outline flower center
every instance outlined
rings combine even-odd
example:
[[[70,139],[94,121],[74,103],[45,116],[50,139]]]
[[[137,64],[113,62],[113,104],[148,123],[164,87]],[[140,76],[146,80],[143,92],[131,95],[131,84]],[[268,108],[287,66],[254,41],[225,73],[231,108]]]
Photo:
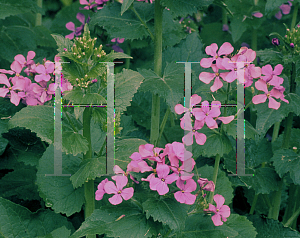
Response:
[[[47,88],[44,88],[44,91],[47,91]]]
[[[160,180],[164,182],[166,180],[163,178]]]
[[[119,189],[118,194],[121,194],[121,191]]]
[[[270,93],[268,93],[267,95],[268,99],[270,97]]]
[[[186,191],[182,190],[182,194],[183,193]]]
[[[214,58],[217,59],[219,56],[218,55]]]
[[[7,88],[10,90],[12,90],[12,87]]]
[[[159,155],[155,152],[154,155],[156,157]]]
[[[218,78],[220,74],[218,72],[214,74],[217,76]]]
[[[234,71],[237,71],[237,68],[234,68]]]
[[[246,69],[248,66],[248,64],[245,64]]]
[[[217,212],[219,212],[219,209],[216,209]]]
[[[178,172],[182,171],[181,170],[181,168],[178,168]]]
[[[192,129],[192,132],[196,132],[196,130],[194,129]]]
[[[17,74],[15,75],[19,77],[21,75],[19,73],[15,73]]]

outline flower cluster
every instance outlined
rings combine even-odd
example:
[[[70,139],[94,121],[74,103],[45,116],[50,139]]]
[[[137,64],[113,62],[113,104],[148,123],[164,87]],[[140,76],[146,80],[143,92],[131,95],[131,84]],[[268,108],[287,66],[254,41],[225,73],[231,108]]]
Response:
[[[23,55],[19,54],[14,57],[14,62],[10,65],[11,70],[0,69],[0,84],[5,84],[0,90],[0,97],[10,98],[11,103],[15,105],[19,105],[21,99],[24,104],[33,106],[37,105],[41,105],[48,101],[52,99],[52,96],[55,92],[55,83],[51,83],[54,79],[53,74],[54,76],[55,68],[54,63],[49,61],[45,59],[43,64],[37,64],[32,60],[35,56],[35,51],[29,51],[26,60]],[[62,78],[62,92],[67,90],[71,90],[72,86],[66,79]],[[24,74],[25,72],[29,76],[33,76],[35,82],[34,84],[30,78],[21,75],[21,72],[25,66]],[[12,76],[8,78],[6,74],[10,75]]]
[[[202,191],[202,198],[206,197],[205,191],[209,191],[213,192],[215,188],[213,181],[209,181],[205,178],[198,178],[199,191],[194,194],[197,188],[197,183],[193,180],[194,173],[192,173],[195,165],[195,161],[192,157],[192,153],[186,150],[183,143],[175,142],[166,145],[165,148],[154,148],[154,145],[150,144],[142,145],[139,146],[139,152],[135,152],[130,156],[131,160],[127,167],[127,171],[125,172],[117,165],[115,165],[114,170],[116,175],[111,177],[116,183],[116,184],[106,179],[99,184],[95,196],[95,200],[102,200],[104,193],[115,195],[108,199],[111,204],[116,205],[121,203],[122,199],[127,200],[133,196],[134,191],[132,187],[122,189],[128,184],[128,174],[135,183],[139,183],[129,172],[141,172],[139,173],[151,172],[146,178],[142,178],[141,181],[149,182],[150,190],[157,191],[159,195],[166,195],[169,191],[169,185],[176,182],[177,189],[170,193],[174,193],[174,197],[178,202],[191,205],[195,203],[197,197]],[[226,214],[224,213],[223,222],[230,214],[230,210]],[[221,225],[219,220],[214,218],[213,220],[216,225]],[[218,217],[219,215],[219,211],[214,211]]]
[[[285,91],[284,87],[279,84],[283,84],[283,79],[277,76],[281,74],[283,68],[282,65],[276,65],[274,72],[270,64],[262,67],[256,67],[253,63],[256,57],[256,52],[246,47],[241,47],[237,54],[231,55],[234,49],[230,43],[225,42],[218,51],[218,46],[214,43],[206,47],[206,54],[212,56],[212,58],[204,58],[200,61],[200,65],[205,68],[209,68],[211,67],[214,73],[205,72],[201,72],[199,76],[200,81],[209,84],[214,78],[215,80],[210,89],[214,92],[221,88],[223,84],[220,78],[229,83],[232,83],[236,78],[240,84],[244,84],[244,87],[248,87],[252,85],[254,79],[259,79],[255,84],[257,89],[265,92],[265,94],[254,96],[252,100],[254,104],[263,103],[269,97],[269,108],[277,109],[280,107],[280,103],[273,98],[280,99],[288,103],[288,102],[284,97],[283,92]],[[272,84],[274,87],[270,92],[268,89]],[[273,44],[280,44],[275,39]],[[222,69],[222,73],[218,71]]]
[[[287,1],[288,4],[283,4],[278,8],[280,9],[275,15],[275,19],[276,17],[279,21],[282,17],[282,14],[286,15],[290,13],[291,8],[292,4],[292,3],[290,2],[294,0]]]
[[[80,0],[80,4],[82,5],[86,5],[84,8],[80,8],[80,10],[94,10],[95,12],[100,9],[102,9],[106,2],[110,1],[108,0],[88,0],[90,1],[84,0]],[[96,7],[97,10],[93,9]]]
[[[201,108],[193,108],[195,105],[200,103],[202,98],[195,93],[191,98],[190,103],[190,107],[188,108],[183,107],[180,103],[175,106],[175,113],[180,114],[185,113],[181,120],[180,126],[184,130],[191,131],[182,138],[183,143],[189,146],[193,144],[193,136],[195,136],[196,143],[200,145],[205,144],[206,140],[206,135],[202,133],[196,131],[199,130],[206,124],[208,128],[213,129],[219,128],[216,121],[217,119],[221,121],[225,124],[230,123],[234,118],[234,116],[224,117],[219,117],[221,113],[220,110],[221,102],[217,101],[213,101],[210,108],[208,101],[203,101]],[[194,122],[194,126],[192,126],[192,122]],[[191,119],[193,115],[194,119]]]

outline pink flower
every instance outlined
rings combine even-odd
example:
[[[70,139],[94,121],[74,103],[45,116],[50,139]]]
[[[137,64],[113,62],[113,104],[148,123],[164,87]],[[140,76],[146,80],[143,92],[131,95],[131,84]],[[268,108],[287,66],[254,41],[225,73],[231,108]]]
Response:
[[[35,75],[35,81],[38,82],[44,81],[48,82],[50,79],[51,78],[49,74],[54,72],[55,67],[53,62],[51,62],[47,61],[46,63],[45,61],[45,66],[43,65],[39,65],[35,68],[36,72],[40,75]]]
[[[260,79],[255,83],[255,87],[259,90],[264,92],[266,93],[257,95],[252,98],[252,102],[255,104],[263,103],[265,102],[267,98],[269,98],[269,102],[268,107],[271,108],[276,109],[276,110],[280,107],[280,103],[276,101],[273,97],[274,97],[277,99],[281,97],[281,94],[278,89],[277,91],[274,87],[269,93],[267,85],[265,81]]]
[[[179,176],[180,175],[181,180],[187,180],[193,177],[194,174],[193,173],[189,173],[193,170],[195,164],[196,164],[193,158],[190,158],[182,162],[182,164],[179,168],[178,166],[178,162],[177,164],[173,164],[171,160],[171,167],[170,167],[173,172]]]
[[[141,155],[137,152],[135,152],[129,157],[133,160],[129,163],[129,165],[131,168],[135,168],[135,172],[139,172],[143,173],[147,171],[152,171],[153,169],[152,167],[148,166],[148,164],[143,160]]]
[[[192,157],[192,153],[186,150],[183,143],[177,142],[173,142],[172,144],[168,144],[165,146],[166,148],[162,154],[162,156],[168,155],[168,159],[170,160],[172,166],[179,167],[179,160],[183,162],[191,158]]]
[[[139,153],[143,159],[147,159],[155,161],[159,163],[164,163],[164,157],[158,154],[164,149],[160,148],[154,148],[153,150],[154,145],[150,144],[145,144],[147,145],[140,145],[139,148]]]
[[[199,76],[199,80],[205,83],[205,84],[209,84],[213,79],[215,79],[214,83],[210,88],[211,91],[214,92],[221,88],[223,85],[223,84],[220,79],[220,76],[224,81],[224,79],[228,73],[229,72],[218,73],[219,69],[217,66],[213,65],[211,65],[212,69],[213,69],[214,73],[205,72],[201,72]]]
[[[174,174],[168,175],[170,171],[169,167],[168,166],[164,164],[165,165],[158,165],[156,169],[156,170],[158,177],[159,178],[153,177],[155,178],[150,179],[150,188],[151,190],[155,190],[160,194],[158,195],[163,195],[169,192],[169,189],[167,184],[170,184],[174,182],[178,178],[176,174]]]
[[[108,181],[107,177],[105,180],[104,180],[100,183],[99,184],[97,188],[97,191],[95,193],[95,200],[102,200],[104,194],[106,193],[104,189],[104,186]]]
[[[211,44],[211,45],[206,47],[205,51],[207,55],[213,56],[213,58],[205,58],[201,59],[200,64],[202,67],[207,68],[211,67],[212,64],[215,60],[216,62],[216,66],[220,69],[224,69],[224,67],[222,65],[221,59],[223,59],[219,56],[231,54],[232,53],[234,49],[230,43],[226,42],[224,43],[223,43],[218,52],[217,54],[218,47],[216,43]]]
[[[52,99],[52,94],[55,94],[55,83],[52,83],[47,86],[47,82],[43,81],[40,81],[39,84],[41,85],[35,84],[35,86],[33,88],[33,92],[37,94],[40,101],[43,103]]]
[[[293,0],[289,1],[288,0],[288,4],[283,4],[278,8],[280,9],[275,15],[275,16],[279,21],[282,17],[282,14],[286,15],[290,13],[291,8],[292,4],[291,1]]]
[[[238,79],[240,83],[244,83],[244,67],[247,61],[245,56],[241,55],[236,55],[229,60],[229,59],[223,59],[222,63],[225,69],[230,70],[231,70],[226,76],[224,80],[230,83],[234,81],[236,79]]]
[[[200,145],[201,145],[205,144],[206,140],[206,135],[202,133],[197,132],[197,130],[201,129],[203,127],[204,123],[204,121],[202,121],[196,120],[193,127],[192,128],[191,122],[191,118],[187,116],[183,116],[185,117],[181,118],[181,122],[180,124],[182,129],[189,131],[190,131],[189,133],[182,138],[182,142],[188,146],[193,144],[193,136],[195,136],[196,143]]]
[[[214,192],[215,188],[215,186],[213,182],[214,181],[208,181],[208,179],[204,178],[199,178],[198,181],[197,181],[200,186],[200,189],[208,191]]]
[[[119,176],[126,176],[127,178],[128,174],[129,174],[131,179],[136,183],[140,183],[139,182],[135,180],[133,176],[131,174],[128,173],[131,171],[135,172],[140,172],[135,170],[135,171],[134,170],[134,168],[130,166],[130,162],[127,166],[127,171],[125,172],[117,165],[115,165],[113,169],[115,174],[117,174],[117,175],[110,177],[114,180],[117,180],[115,179]]]
[[[21,64],[21,66],[25,67],[29,67],[27,66],[34,64],[34,61],[32,60],[35,56],[37,54],[33,51],[29,51],[27,55],[27,61],[23,55],[19,54],[14,57],[15,61],[16,61]]]
[[[262,78],[267,84],[275,86],[281,86],[279,85],[283,83],[283,78],[277,76],[280,75],[283,69],[283,66],[280,64],[276,65],[273,72],[272,68],[273,67],[269,64],[262,67],[262,74],[266,76],[263,76]]]
[[[116,179],[116,185],[111,181],[106,182],[104,186],[104,191],[109,194],[115,194],[115,195],[108,199],[111,204],[116,205],[121,203],[122,201],[122,197],[124,200],[128,200],[133,196],[134,190],[132,187],[123,189],[123,187],[127,184],[128,180],[129,179],[125,176],[118,176]]]
[[[22,103],[27,104],[25,105],[35,106],[39,104],[40,104],[37,98],[37,96],[35,92],[33,90],[34,87],[38,85],[36,83],[32,83],[30,79],[25,77],[24,79],[25,81],[24,87],[23,91],[19,92],[18,91],[18,95],[22,98]]]
[[[257,18],[262,18],[263,16],[263,14],[259,12],[253,12],[252,15]]]
[[[73,36],[77,36],[81,35],[82,32],[84,28],[85,23],[88,23],[90,19],[90,17],[89,16],[86,22],[84,14],[80,13],[77,13],[76,18],[82,23],[81,26],[80,26],[75,29],[75,24],[73,22],[69,22],[66,24],[66,28],[71,31],[73,32],[65,36],[65,38],[69,38],[71,40],[75,37]]]
[[[196,94],[194,94],[191,96],[189,108],[186,108],[180,104],[177,104],[174,109],[175,109],[175,112],[180,115],[180,114],[184,113],[182,112],[188,113],[192,112],[193,105],[194,107],[195,105],[200,103],[201,101],[201,97]]]
[[[212,106],[211,110],[209,107],[209,103],[208,101],[204,101],[203,100],[201,110],[200,108],[195,112],[195,116],[196,120],[203,121],[203,124],[205,120],[205,122],[210,129],[214,129],[219,127],[218,126],[216,122],[213,118],[214,117],[218,117],[221,113],[219,107],[215,105],[220,105],[222,104],[218,101],[213,101],[211,105],[213,105]]]
[[[197,187],[196,182],[192,179],[190,179],[186,180],[186,184],[184,184],[184,181],[180,179],[178,179],[176,183],[177,187],[181,189],[181,191],[177,191],[174,195],[175,198],[178,202],[188,204],[190,205],[194,204],[194,203],[196,199],[196,195],[191,194],[191,192],[195,191]]]
[[[18,90],[22,91],[24,89],[25,85],[25,80],[21,78],[17,78],[15,77],[11,79],[11,81],[13,84],[13,86],[11,86],[10,82],[5,74],[0,74],[0,84],[3,84],[7,86],[7,88],[3,86],[4,87],[0,88],[0,97],[4,97],[9,93],[11,94],[9,95],[11,103],[12,103],[17,106],[18,106],[19,103],[21,98],[14,90]]]
[[[209,209],[205,209],[205,211],[210,211],[216,213],[212,216],[212,220],[215,226],[219,226],[224,224],[223,223],[222,221],[226,222],[228,217],[230,216],[230,210],[229,206],[225,205],[223,205],[225,201],[224,197],[221,195],[218,194],[214,195],[214,200],[217,206],[215,207],[214,205],[210,204],[209,205]]]

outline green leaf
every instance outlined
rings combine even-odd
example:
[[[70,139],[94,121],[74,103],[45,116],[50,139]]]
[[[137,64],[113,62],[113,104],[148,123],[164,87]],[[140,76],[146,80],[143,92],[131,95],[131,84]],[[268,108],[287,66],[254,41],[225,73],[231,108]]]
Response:
[[[288,2],[284,0],[267,0],[265,7],[265,11],[267,14],[271,12],[276,9],[280,10],[279,9],[279,8],[282,4]]]
[[[12,196],[16,196],[20,199],[27,200],[38,200],[40,199],[37,191],[37,187],[35,183],[36,177],[36,169],[30,166],[23,166],[23,168],[18,168],[13,171],[8,173],[3,177],[0,180],[0,191],[1,197],[5,197],[7,198]]]
[[[115,108],[116,110],[120,110],[121,113],[125,111],[128,106],[130,106],[130,102],[140,86],[144,79],[144,77],[138,72],[128,69],[123,69],[123,71],[122,72],[115,75]]]
[[[289,141],[289,148],[291,148],[296,147],[299,151],[300,147],[300,129],[298,128],[292,128],[291,131],[291,133]],[[282,143],[283,143],[284,133],[281,133],[278,138],[272,143],[272,146],[273,154],[275,154],[275,151],[281,149]]]
[[[139,146],[147,144],[148,143],[144,140],[136,138],[132,138],[128,139],[116,140],[115,146],[116,144],[115,153],[115,164],[120,166],[123,170],[126,170],[128,163],[132,160],[129,158],[134,152],[138,152],[139,150]]]
[[[174,62],[178,61],[183,62],[191,62],[189,61],[199,62],[205,56],[202,52],[203,44],[200,39],[198,33],[194,32],[190,34],[182,41],[176,46],[172,47],[168,47],[163,53],[163,62]]]
[[[232,150],[232,146],[229,139],[227,135],[223,133],[221,135],[219,132],[209,129],[206,125],[200,130],[197,132],[202,133],[206,135],[206,141],[204,145],[197,145],[194,139],[193,154],[196,158],[200,155],[208,157],[216,156],[218,154],[222,157],[224,156],[223,155],[227,154]]]
[[[64,52],[64,48],[65,48],[69,51],[71,51],[71,46],[72,48],[73,42],[68,38],[66,38],[60,35],[56,34],[51,34],[54,39],[55,40],[58,47],[58,52],[60,53]]]
[[[167,225],[173,230],[180,230],[184,229],[185,220],[187,216],[187,212],[190,206],[185,204],[182,204],[177,201],[174,198],[160,199],[150,197],[146,201],[142,203],[143,209],[146,213],[146,216],[148,220],[150,216],[152,217],[154,221],[158,221],[163,223],[163,225]]]
[[[44,14],[44,10],[41,8],[37,6],[36,1],[28,0],[21,0],[23,1],[15,0],[1,0],[0,3],[1,7],[0,12],[0,19],[4,19],[9,16],[14,15],[16,15],[28,12],[32,13],[39,13]]]
[[[69,230],[64,226],[61,227],[53,231],[45,236],[40,237],[42,236],[36,237],[39,238],[69,238],[71,231]]]
[[[128,55],[121,52],[116,52],[112,51],[107,55],[105,57],[105,62],[111,62],[115,60],[116,59],[127,58],[131,58],[132,60],[132,57]]]
[[[77,172],[70,178],[72,182],[74,188],[76,188],[80,187],[86,182],[89,180],[93,180],[97,177],[101,177],[102,175],[106,174],[106,157],[100,157],[98,158],[94,158],[83,160]]]
[[[148,237],[157,236],[157,233],[155,229],[159,224],[153,222],[153,220],[149,219],[147,221],[145,214],[143,213],[134,206],[131,205],[127,202],[123,201],[121,204],[115,206],[108,204],[110,205],[103,206],[99,209],[95,209],[92,215],[85,220],[80,227],[70,238],[79,238],[88,234],[105,234],[109,237],[132,238]],[[121,215],[125,215],[125,216],[118,220]]]
[[[208,6],[213,3],[213,0],[200,0],[202,1],[194,0],[179,0],[175,1],[171,0],[162,0],[162,5],[168,8],[171,12],[174,18],[179,16],[184,17],[188,15],[192,15],[197,12],[197,11],[199,8]]]
[[[241,16],[235,16],[231,21],[230,25],[232,34],[232,39],[234,43],[238,41],[246,30],[247,30],[247,25],[244,21],[243,23],[243,17]]]
[[[66,153],[67,154],[71,153],[72,154],[75,156],[78,154],[83,153],[85,154],[88,150],[88,143],[87,139],[80,134],[76,132],[72,131],[64,131],[62,135],[62,151]]]
[[[281,53],[267,48],[267,49],[256,51],[256,56],[259,57],[262,62],[264,62],[264,64],[272,63],[272,64],[278,61],[278,65],[282,60],[282,56]]]
[[[84,201],[84,191],[83,186],[75,190],[69,176],[45,176],[45,174],[53,174],[54,170],[54,146],[50,145],[47,149],[44,154],[40,160],[38,168],[37,177],[37,182],[38,188],[40,195],[44,200],[47,207],[51,207],[56,213],[62,213],[68,216],[72,215],[76,212],[80,212]],[[82,160],[72,155],[66,155],[62,152],[62,174],[75,174],[79,167]]]
[[[35,26],[33,29],[36,35],[36,41],[37,45],[41,46],[48,47],[56,48],[56,44],[55,41],[51,35],[51,31],[49,30],[44,26]]]
[[[278,238],[287,237],[300,238],[300,235],[298,231],[293,230],[289,227],[284,227],[282,223],[276,220],[266,218],[262,218],[262,217],[258,215],[254,215],[250,216],[249,214],[248,219],[252,222],[258,233],[256,237],[257,238],[264,238],[269,237]]]
[[[281,178],[287,173],[289,173],[291,178],[296,185],[300,185],[300,176],[299,172],[300,168],[300,155],[289,149],[280,149],[275,151],[274,155],[271,160],[275,162],[272,164],[276,167],[274,168]]]
[[[128,10],[128,9],[132,4],[134,1],[135,0],[124,0],[122,4],[121,10],[121,14],[122,16],[124,12]]]
[[[105,6],[93,16],[91,18],[90,24],[92,27],[96,25],[103,26],[111,38],[115,38],[120,37],[118,38],[133,39],[141,39],[150,35],[144,26],[137,17],[132,11],[127,11],[121,16],[121,5],[116,2],[113,3]],[[136,10],[139,14],[143,21],[147,24],[153,18],[154,8],[154,4],[149,4],[138,2],[134,2],[134,6]]]
[[[143,83],[140,87],[140,91],[150,91],[166,99],[166,103],[170,106],[171,111],[175,113],[174,106],[178,104],[183,96],[184,90],[184,68],[182,64],[169,63],[164,70],[163,77],[159,77],[154,71],[150,70],[143,69],[139,69],[139,71],[145,79]]]
[[[74,229],[71,223],[67,221],[67,218],[48,209],[44,210],[41,209],[34,213],[30,212],[27,208],[0,197],[0,237],[16,237],[29,238],[41,236],[44,236],[58,228],[62,226],[62,225],[69,229],[73,231]]]
[[[0,120],[0,157],[4,152],[8,143],[8,140],[2,137],[2,133],[8,132],[7,131],[7,119],[6,121],[4,120]]]
[[[231,183],[226,175],[227,174],[220,169],[219,169],[216,183],[215,194],[221,194],[225,199],[225,205],[228,205],[232,203],[233,195],[233,189]],[[207,178],[208,180],[212,180],[213,170],[214,168],[211,166],[206,165],[197,169],[199,174],[200,176],[201,174],[201,178]]]
[[[233,237],[240,238],[247,237],[251,238],[255,238],[257,233],[251,222],[245,216],[241,216],[237,214],[232,214],[228,217],[226,222],[225,222],[220,226],[214,226],[214,225],[209,215],[198,214],[187,217],[189,218],[186,221],[186,226],[185,231],[181,233],[182,236],[188,238],[199,238],[197,237],[206,238],[216,237],[221,238]]]
[[[256,128],[257,132],[261,135],[265,135],[265,134],[268,130],[274,123],[282,121],[287,116],[289,112],[293,112],[297,115],[300,115],[300,104],[299,106],[300,96],[298,95],[293,93],[289,93],[285,98],[289,101],[289,104],[285,103],[286,102],[281,102],[280,108],[276,110],[274,109],[268,108],[268,102],[262,104],[254,105],[257,109],[257,115]]]
[[[95,93],[85,93],[79,88],[77,88],[70,91],[64,91],[64,94],[63,99],[68,100],[69,100],[71,104],[82,105],[101,105],[106,104],[106,99],[99,94]]]
[[[237,135],[237,121],[235,118],[231,123],[227,124],[224,124],[223,127],[224,131],[229,135],[235,138]],[[255,139],[255,134],[256,136],[257,132],[253,126],[246,120],[245,121],[245,138],[250,139]],[[242,129],[243,131],[244,127],[244,125]]]

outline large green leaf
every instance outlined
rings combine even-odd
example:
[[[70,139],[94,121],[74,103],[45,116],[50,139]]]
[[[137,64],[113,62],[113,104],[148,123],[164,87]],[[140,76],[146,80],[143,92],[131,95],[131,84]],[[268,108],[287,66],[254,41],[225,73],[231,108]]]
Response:
[[[27,208],[0,197],[0,237],[7,238],[13,237],[20,238],[29,238],[41,236],[44,236],[58,228],[64,226],[68,229],[73,231],[74,229],[71,223],[66,220],[68,219],[48,209],[46,210],[40,210],[34,213],[30,212]],[[64,235],[60,237],[65,237]]]
[[[291,133],[289,141],[289,148],[291,148],[296,147],[298,150],[299,152],[300,146],[300,129],[298,128],[292,128],[291,131]],[[275,151],[281,149],[282,147],[284,137],[284,133],[281,133],[276,140],[272,143],[272,147],[273,153],[275,156]]]
[[[175,113],[174,106],[179,103],[181,99],[184,95],[184,68],[182,64],[169,63],[164,70],[163,77],[159,77],[154,71],[150,70],[143,69],[139,69],[139,71],[145,79],[143,83],[140,87],[140,91],[150,91],[157,94],[165,99],[168,106],[170,106],[171,111]]]
[[[279,8],[282,4],[288,2],[285,0],[267,0],[265,7],[265,11],[267,14],[271,12],[276,9],[278,9],[279,12]]]
[[[89,180],[93,180],[97,177],[101,177],[102,175],[106,174],[106,158],[104,157],[101,157],[97,158],[85,159],[80,165],[80,167],[76,173],[70,178],[72,182],[74,188],[76,188],[80,187],[86,182]]]
[[[114,3],[105,6],[93,16],[91,18],[90,25],[92,26],[96,25],[103,26],[107,31],[109,35],[113,38],[137,39],[141,39],[149,35],[149,34],[145,27],[138,18],[132,11],[127,11],[121,16],[121,5],[115,1]],[[134,2],[134,6],[142,19],[146,24],[153,18],[154,8],[154,4],[148,4],[140,2]]]
[[[8,132],[7,131],[7,119],[6,121],[4,120],[0,120],[0,155],[2,155],[5,150],[6,147],[8,143],[8,140],[2,137],[2,133]]]
[[[145,214],[135,207],[131,205],[127,202],[124,201],[120,204],[115,206],[111,205],[102,206],[100,209],[96,209],[91,216],[84,221],[81,226],[70,238],[79,238],[85,235],[90,234],[105,234],[109,237],[132,238],[148,237],[157,236],[157,233],[155,229],[159,224],[155,223],[151,219],[147,220]],[[120,216],[125,215],[124,218]]]
[[[54,119],[53,115],[54,111],[53,107],[49,106],[39,105],[37,106],[28,106],[24,108],[13,116],[8,123],[8,127],[11,128],[18,126],[27,128],[36,133],[38,137],[42,140],[48,142],[49,144],[53,143],[54,139]],[[62,151],[68,153],[73,153],[75,156],[79,153],[84,152],[84,153],[88,150],[87,141],[82,135],[72,129],[72,127],[68,125],[65,119],[62,124]],[[86,97],[88,97],[93,98],[90,94]],[[65,115],[63,112],[63,117]]]
[[[36,177],[36,169],[30,166],[23,166],[23,168],[18,168],[11,172],[10,172],[0,179],[0,195],[1,197],[5,197],[7,198],[12,196],[16,196],[20,199],[27,200],[38,200],[40,199],[37,191],[37,187],[35,183]]]
[[[182,204],[175,200],[175,198],[159,199],[151,197],[146,200],[146,201],[142,203],[143,209],[146,213],[147,219],[151,216],[154,220],[154,221],[158,221],[163,223],[163,225],[167,225],[173,230],[180,230],[184,229],[185,220],[187,216],[187,212],[190,206],[185,204]]]
[[[40,237],[40,236],[36,238],[69,238],[71,231],[69,230],[64,226],[61,227],[44,236]]]
[[[68,216],[81,211],[81,208],[84,202],[84,192],[83,187],[76,189],[73,188],[73,185],[70,179],[70,176],[45,176],[45,174],[53,174],[54,170],[54,146],[50,145],[47,149],[44,154],[40,160],[38,168],[37,177],[37,183],[40,196],[44,199],[46,206],[51,207],[55,212],[60,213],[66,214]],[[69,174],[73,175],[78,171],[81,159],[72,155],[65,155],[63,152],[62,157],[62,174]]]
[[[215,194],[221,194],[225,199],[225,204],[228,205],[232,203],[233,195],[233,189],[231,183],[226,175],[223,171],[219,169],[216,183]],[[207,178],[208,180],[212,180],[213,170],[214,168],[211,166],[206,165],[197,169],[199,174],[201,178]]]
[[[300,235],[298,231],[293,230],[289,227],[284,227],[282,223],[278,221],[273,219],[263,218],[261,216],[257,215],[251,215],[253,216],[248,216],[248,219],[253,222],[253,224],[256,229],[258,233],[256,237],[257,238],[265,238],[269,237],[276,238],[291,237],[296,238],[300,238]]]
[[[125,111],[128,106],[130,106],[130,102],[137,91],[142,82],[143,82],[144,78],[140,73],[129,69],[122,69],[124,70],[120,73],[116,74],[115,79],[115,109],[120,111],[121,113]]]
[[[202,1],[196,0],[179,0],[175,1],[171,0],[162,0],[162,5],[170,9],[171,12],[174,17],[178,17],[179,16],[184,17],[188,15],[192,15],[197,12],[198,9],[202,7],[208,6],[213,3],[213,0],[200,0]]]
[[[65,91],[64,94],[63,99],[69,100],[71,104],[82,105],[99,105],[106,104],[106,99],[99,94],[95,93],[85,93],[79,88],[77,88],[70,91]]]
[[[235,16],[231,21],[230,25],[232,33],[232,39],[234,43],[238,41],[246,30],[247,30],[247,24],[243,21],[243,17],[241,16]]]
[[[282,177],[287,173],[289,173],[291,178],[296,185],[300,185],[300,172],[299,174],[300,168],[300,155],[289,149],[282,149],[274,151],[274,155],[271,160],[274,161],[274,165],[277,173],[278,173],[280,177]]]
[[[214,226],[210,216],[205,215],[201,214],[197,214],[188,217],[186,221],[186,226],[185,230],[181,233],[182,237],[189,238],[199,238],[197,237],[205,238],[209,238],[213,237],[224,238],[232,237],[241,238],[247,237],[251,238],[255,238],[257,233],[251,222],[246,217],[236,214],[232,214],[228,217],[226,222],[224,222],[222,226]]]
[[[42,13],[44,12],[43,9],[37,6],[36,1],[30,0],[21,0],[23,1],[15,0],[1,0],[0,3],[1,6],[0,11],[0,19],[4,19],[9,16],[13,15],[17,15],[23,13],[29,12],[38,13]]]
[[[280,108],[276,110],[268,108],[268,102],[261,104],[256,105],[257,111],[257,117],[256,128],[257,132],[261,135],[265,135],[265,134],[270,127],[276,122],[280,122],[281,121],[287,116],[289,112],[293,112],[297,115],[300,115],[300,106],[299,102],[300,100],[300,96],[296,94],[292,93],[290,93],[285,97],[289,102],[289,104],[285,103],[286,102],[281,102]]]

